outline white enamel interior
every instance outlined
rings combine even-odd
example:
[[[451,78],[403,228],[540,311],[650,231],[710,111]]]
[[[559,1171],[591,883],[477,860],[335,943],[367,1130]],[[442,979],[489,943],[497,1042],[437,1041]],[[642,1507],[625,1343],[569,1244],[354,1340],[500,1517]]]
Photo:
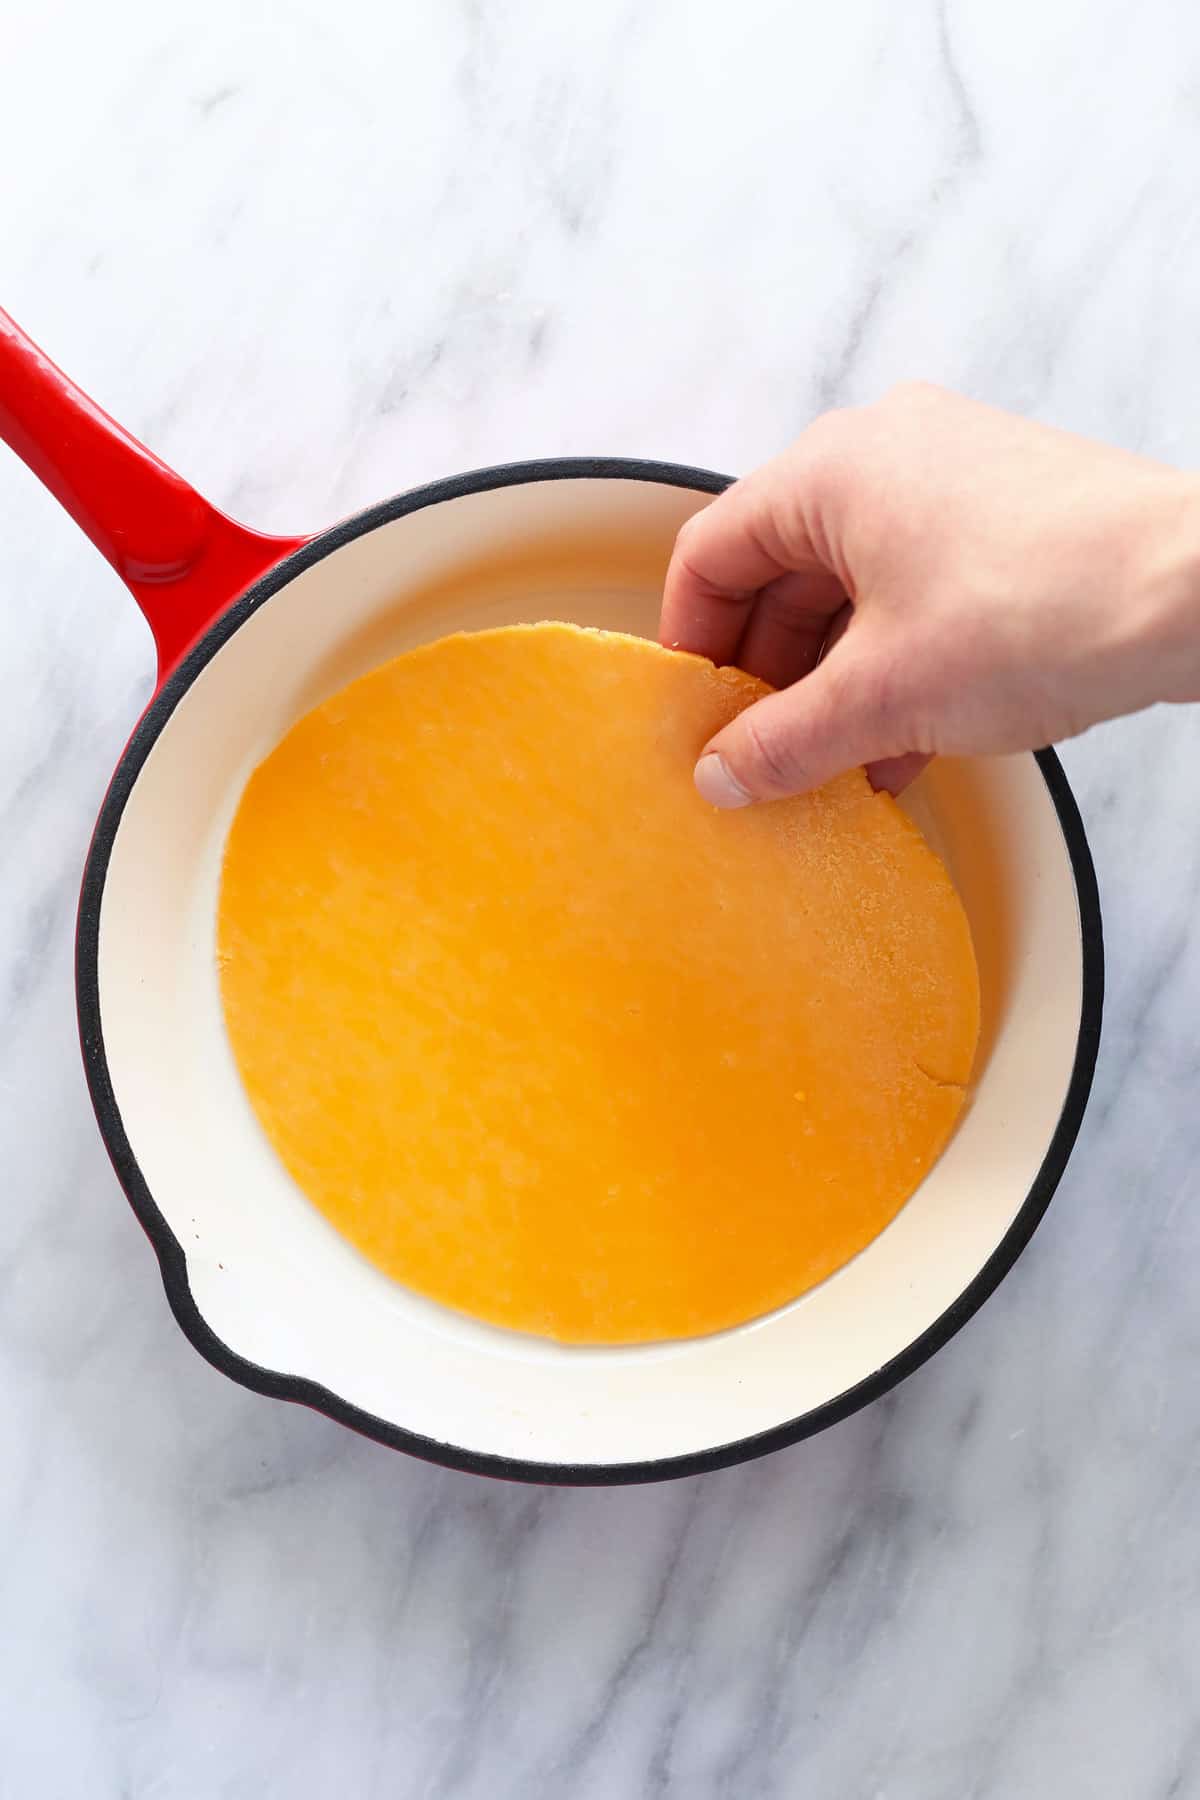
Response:
[[[233,635],[183,697],[139,775],[116,835],[100,914],[99,995],[107,1058],[124,1127],[153,1197],[185,1251],[192,1295],[217,1337],[255,1365],[312,1380],[386,1422],[470,1452],[548,1463],[616,1464],[693,1454],[776,1427],[842,1394],[906,1349],[960,1296],[1002,1241],[1035,1178],[1060,1115],[1071,1072],[1082,1005],[1080,928],[1072,871],[1055,811],[1033,757],[939,766],[925,776],[911,804],[947,859],[972,919],[984,986],[985,1036],[970,1108],[944,1157],[886,1233],[821,1288],[762,1321],[707,1339],[627,1350],[568,1350],[475,1324],[410,1295],[364,1262],[311,1207],[276,1160],[244,1099],[222,1030],[213,957],[216,882],[224,837],[246,775],[299,715],[352,677],[405,648],[456,629],[551,617],[653,634],[663,570],[675,529],[704,499],[690,491],[621,479],[542,482],[453,498],[368,532],[298,576]]]

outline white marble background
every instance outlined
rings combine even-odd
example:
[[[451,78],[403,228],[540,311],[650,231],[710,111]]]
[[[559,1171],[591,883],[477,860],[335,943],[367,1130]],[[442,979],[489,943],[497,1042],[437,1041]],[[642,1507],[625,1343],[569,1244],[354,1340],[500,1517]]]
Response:
[[[1068,1180],[1020,1268],[971,1327],[898,1393],[814,1442],[720,1476],[640,1491],[535,1492],[433,1471],[230,1385],[197,1358],[171,1323],[150,1254],[112,1178],[85,1099],[74,1037],[70,939],[78,871],[102,787],[152,679],[149,637],[112,575],[11,458],[0,457],[0,1789],[6,1800],[417,1797],[427,1800],[1178,1800],[1200,1795],[1200,1120],[1197,1079],[1200,716],[1165,712],[1096,735],[1067,754],[1097,852],[1107,911],[1112,993],[1096,1099]],[[742,470],[780,445],[819,407],[918,373],[1181,462],[1200,463],[1200,16],[1192,0],[638,0],[392,0],[388,3],[0,1],[0,298],[75,375],[218,502],[266,528],[310,527],[413,481],[492,459],[570,451],[648,453]]]

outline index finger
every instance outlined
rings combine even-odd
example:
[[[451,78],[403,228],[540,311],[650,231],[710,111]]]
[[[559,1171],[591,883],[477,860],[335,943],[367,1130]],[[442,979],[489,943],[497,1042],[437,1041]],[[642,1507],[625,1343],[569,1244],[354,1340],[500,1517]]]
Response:
[[[780,461],[737,483],[686,522],[678,534],[666,578],[659,639],[665,646],[697,652],[720,664],[732,661],[761,590],[784,575],[800,573],[827,574],[811,541],[795,489],[801,471]]]

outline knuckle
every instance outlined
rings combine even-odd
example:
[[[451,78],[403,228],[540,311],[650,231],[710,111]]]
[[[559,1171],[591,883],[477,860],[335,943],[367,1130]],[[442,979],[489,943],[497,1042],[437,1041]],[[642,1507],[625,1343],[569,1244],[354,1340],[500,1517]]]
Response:
[[[702,508],[684,520],[677,531],[674,543],[674,555],[687,564],[690,555],[694,550],[703,529],[702,522],[708,509]]]
[[[849,406],[835,406],[827,409],[818,415],[808,427],[805,435],[813,445],[823,448],[841,441],[857,414],[859,409]]]
[[[847,496],[853,490],[863,445],[863,421],[860,409],[843,408],[827,412],[814,421],[797,444],[797,472],[800,478],[792,484],[792,492],[803,514],[803,533],[828,564],[832,559],[832,546],[829,540],[831,521],[840,516]]]
[[[915,737],[907,659],[896,655],[882,655],[858,672],[860,687],[857,703],[859,712],[871,722],[871,738],[880,745],[881,751],[889,755],[896,755],[924,747],[914,741]]]
[[[858,435],[861,413],[859,409],[846,407],[829,410],[818,417],[805,433],[806,446],[810,469],[817,473],[840,466],[853,452]]]
[[[701,528],[708,506],[701,506],[684,519],[676,532],[676,545],[685,545],[693,540]]]
[[[883,397],[884,404],[892,406],[905,406],[927,405],[932,401],[940,400],[944,391],[935,383],[921,379],[906,378],[895,383],[887,389]]]
[[[795,785],[795,763],[785,727],[754,715],[761,709],[755,708],[743,716],[742,733],[745,750],[745,765],[742,772],[748,777],[747,784],[753,792],[763,797],[781,796],[792,791]]]

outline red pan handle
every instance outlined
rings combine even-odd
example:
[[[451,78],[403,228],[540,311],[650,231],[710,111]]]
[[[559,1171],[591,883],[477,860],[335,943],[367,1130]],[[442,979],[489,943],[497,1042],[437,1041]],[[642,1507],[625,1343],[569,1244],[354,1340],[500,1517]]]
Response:
[[[4,311],[0,309],[0,434],[66,509],[124,580],[149,622],[157,648],[159,684],[196,639],[251,582],[307,540],[269,536],[247,529],[218,511],[110,417],[60,371]]]

